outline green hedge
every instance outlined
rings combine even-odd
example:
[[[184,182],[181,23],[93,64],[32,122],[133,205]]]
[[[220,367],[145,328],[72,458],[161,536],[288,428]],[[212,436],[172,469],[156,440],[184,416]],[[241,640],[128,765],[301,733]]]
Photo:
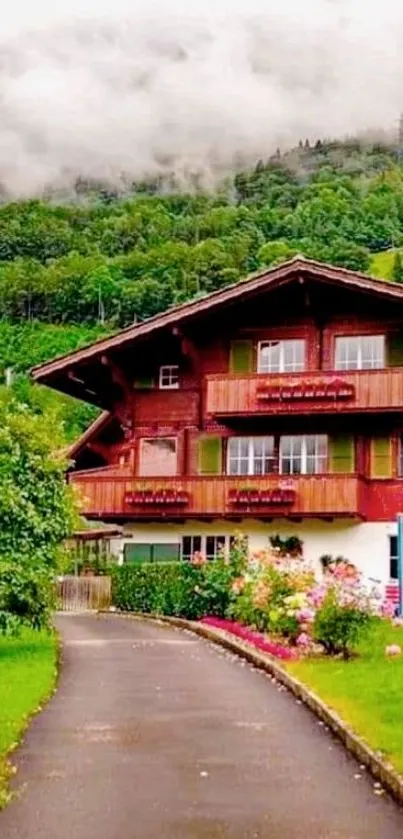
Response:
[[[131,563],[112,569],[112,595],[114,605],[121,610],[148,613],[161,614],[196,619],[206,615],[225,616],[233,598],[231,583],[239,573],[238,562],[229,563],[219,559],[201,566],[195,566],[187,562]]]
[[[202,599],[198,590],[199,570],[188,563],[169,562],[165,563],[133,563],[114,568],[112,575],[112,591],[113,603],[117,608],[127,611],[171,615],[197,619],[203,614],[203,608]]]

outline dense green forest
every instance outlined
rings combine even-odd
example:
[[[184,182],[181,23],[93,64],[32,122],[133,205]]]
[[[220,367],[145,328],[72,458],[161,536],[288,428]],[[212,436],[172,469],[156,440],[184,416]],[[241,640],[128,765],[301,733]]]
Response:
[[[0,206],[0,353],[1,399],[15,395],[37,412],[49,411],[64,422],[66,437],[71,440],[94,415],[92,409],[29,384],[27,372],[33,364],[82,345],[101,335],[155,314],[173,304],[208,293],[264,267],[297,254],[403,281],[403,268],[399,250],[403,245],[403,160],[399,150],[379,145],[362,147],[358,142],[319,143],[312,147],[303,143],[296,149],[257,163],[253,170],[237,173],[208,193],[196,188],[193,193],[180,193],[161,183],[136,184],[128,195],[80,189],[74,199],[62,203],[49,200],[8,203]]]

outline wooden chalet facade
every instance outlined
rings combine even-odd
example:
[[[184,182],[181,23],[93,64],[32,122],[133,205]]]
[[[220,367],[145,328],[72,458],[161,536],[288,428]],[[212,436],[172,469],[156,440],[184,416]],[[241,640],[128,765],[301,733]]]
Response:
[[[201,549],[211,559],[238,529],[248,537],[251,550],[266,547],[270,535],[298,535],[303,539],[307,555],[317,559],[323,554],[343,555],[357,563],[368,576],[386,583],[396,572],[396,515],[403,507],[403,286],[372,279],[366,276],[298,257],[235,285],[125,329],[118,334],[34,369],[31,375],[37,381],[98,406],[103,412],[71,450],[74,465],[68,477],[80,493],[82,513],[89,519],[124,525],[120,554],[124,559],[183,557]]]

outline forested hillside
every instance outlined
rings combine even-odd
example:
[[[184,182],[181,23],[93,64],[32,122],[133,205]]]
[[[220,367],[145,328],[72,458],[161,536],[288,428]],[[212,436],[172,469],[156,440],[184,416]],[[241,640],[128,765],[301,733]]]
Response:
[[[2,399],[14,392],[35,410],[51,410],[63,420],[70,440],[93,415],[92,410],[29,384],[25,374],[31,365],[84,344],[101,334],[145,318],[196,295],[202,295],[299,252],[313,258],[399,280],[403,279],[399,248],[403,246],[403,168],[399,151],[377,145],[362,148],[357,142],[318,144],[313,148],[303,144],[286,155],[259,162],[253,171],[239,173],[209,193],[194,189],[194,194],[182,194],[162,184],[136,184],[128,197],[105,191],[91,192],[80,185],[74,200],[56,204],[54,200],[9,203],[0,206],[0,372],[4,380],[11,381],[7,369],[13,370],[13,387],[2,388]]]

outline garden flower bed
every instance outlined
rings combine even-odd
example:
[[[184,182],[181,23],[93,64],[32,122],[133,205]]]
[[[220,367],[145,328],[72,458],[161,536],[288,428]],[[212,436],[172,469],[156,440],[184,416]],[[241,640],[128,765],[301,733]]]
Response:
[[[263,634],[249,628],[235,621],[218,618],[213,616],[203,618],[200,623],[219,629],[226,631],[240,639],[247,642],[262,652],[267,653],[281,660],[293,660],[297,658],[298,654],[296,650],[269,639]]]

